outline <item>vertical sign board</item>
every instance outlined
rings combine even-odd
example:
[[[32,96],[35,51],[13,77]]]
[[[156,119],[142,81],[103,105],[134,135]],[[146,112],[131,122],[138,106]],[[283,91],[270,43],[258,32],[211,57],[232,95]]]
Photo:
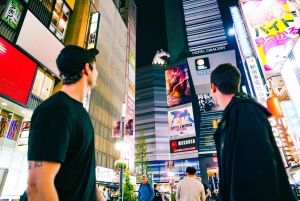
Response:
[[[267,98],[266,90],[264,86],[262,77],[261,76],[257,65],[256,60],[254,57],[249,57],[251,58],[247,58],[246,61],[248,67],[248,71],[250,75],[253,86],[256,96],[258,102],[265,106],[266,106],[266,102]]]
[[[290,10],[286,0],[240,0],[242,9],[247,23],[248,28],[250,32],[251,38],[262,63],[263,68],[266,72],[275,69],[280,69],[284,63],[285,60],[298,38],[298,31],[300,24],[295,23],[294,17]]]

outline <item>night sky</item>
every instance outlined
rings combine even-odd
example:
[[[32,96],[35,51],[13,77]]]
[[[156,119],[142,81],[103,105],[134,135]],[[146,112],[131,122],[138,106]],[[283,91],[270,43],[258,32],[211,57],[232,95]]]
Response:
[[[167,50],[168,47],[167,42],[166,23],[165,19],[164,0],[153,0],[149,1],[145,0],[135,0],[137,7],[137,54],[136,56],[137,68],[152,64],[152,61],[156,53],[156,51],[162,49]]]
[[[153,0],[149,1],[145,0],[135,0],[137,7],[137,54],[136,56],[137,68],[145,66],[151,64],[157,50],[163,49],[168,51],[168,46],[166,28],[166,26],[164,0]],[[236,5],[239,0],[222,0],[220,5],[220,9],[228,9],[229,11],[229,6]]]

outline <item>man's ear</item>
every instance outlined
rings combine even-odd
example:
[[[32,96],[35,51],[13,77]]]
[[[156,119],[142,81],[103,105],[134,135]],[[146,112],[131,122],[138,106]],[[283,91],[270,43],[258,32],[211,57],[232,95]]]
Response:
[[[91,71],[89,64],[90,63],[86,63],[83,69],[83,73],[87,75],[88,75],[92,72]]]
[[[213,83],[211,83],[211,89],[214,94],[217,90],[217,88],[215,84]]]

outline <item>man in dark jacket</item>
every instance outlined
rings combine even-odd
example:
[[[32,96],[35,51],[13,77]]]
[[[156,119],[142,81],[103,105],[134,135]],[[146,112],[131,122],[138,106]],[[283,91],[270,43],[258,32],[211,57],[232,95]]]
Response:
[[[219,201],[297,201],[291,189],[286,172],[269,123],[268,119],[270,112],[245,93],[238,93],[241,76],[239,70],[234,66],[230,64],[220,64],[211,74],[211,94],[216,104],[220,106],[224,110],[222,119],[214,136],[217,150],[220,182],[219,185]]]

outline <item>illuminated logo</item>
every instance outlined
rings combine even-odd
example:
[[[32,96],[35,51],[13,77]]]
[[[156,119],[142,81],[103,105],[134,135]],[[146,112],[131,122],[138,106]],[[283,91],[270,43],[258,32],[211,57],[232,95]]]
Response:
[[[199,71],[210,69],[209,58],[198,58],[200,59],[196,59],[195,62],[196,66],[196,70]]]

